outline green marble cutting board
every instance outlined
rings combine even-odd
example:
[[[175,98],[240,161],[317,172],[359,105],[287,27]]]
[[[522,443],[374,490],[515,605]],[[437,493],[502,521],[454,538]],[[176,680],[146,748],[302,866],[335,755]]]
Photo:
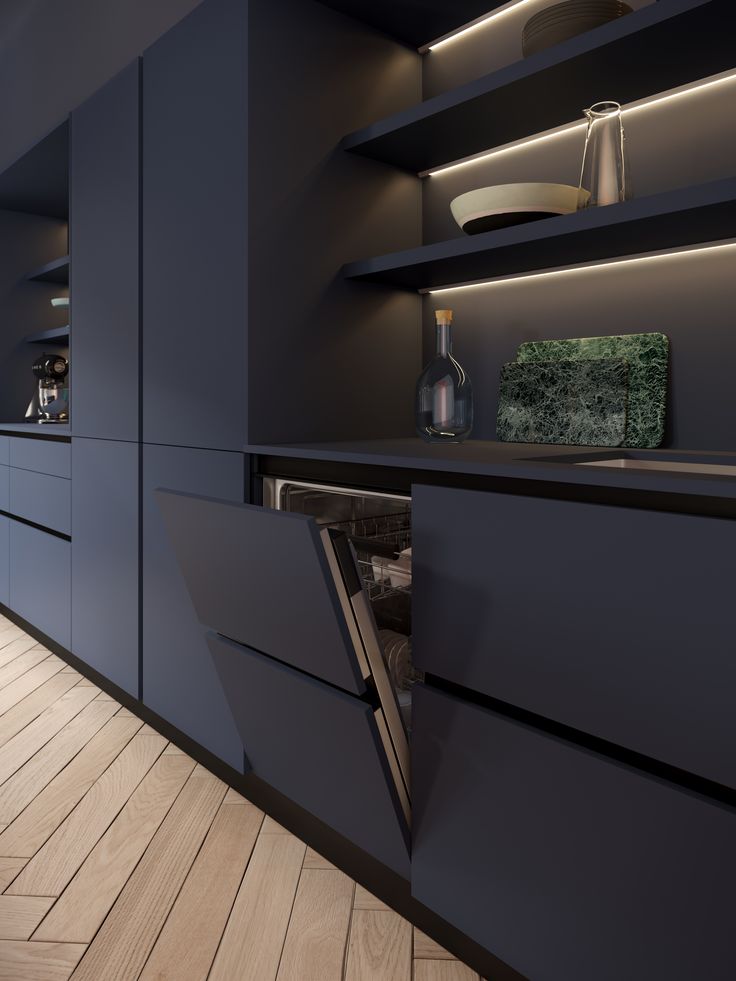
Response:
[[[593,360],[564,360],[545,362],[512,362],[502,367],[497,422],[497,436],[500,441],[598,446],[621,446],[626,431],[629,366],[624,360],[597,359]]]
[[[664,440],[668,377],[669,340],[663,333],[653,333],[528,342],[519,347],[517,358],[519,362],[545,362],[561,360],[619,359],[629,363],[629,389],[626,432],[622,446],[645,448],[657,448]]]

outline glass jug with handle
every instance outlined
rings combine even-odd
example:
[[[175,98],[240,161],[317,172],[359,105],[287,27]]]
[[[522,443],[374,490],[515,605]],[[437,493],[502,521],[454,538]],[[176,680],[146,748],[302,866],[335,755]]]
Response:
[[[621,106],[615,102],[609,101],[597,103],[583,111],[588,121],[580,182],[579,207],[601,206],[618,203],[632,197],[625,136],[621,113]]]

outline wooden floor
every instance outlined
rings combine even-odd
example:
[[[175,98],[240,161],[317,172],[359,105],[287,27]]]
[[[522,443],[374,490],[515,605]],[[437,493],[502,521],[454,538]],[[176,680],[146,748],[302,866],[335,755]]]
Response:
[[[478,976],[366,891],[5,618],[0,615],[0,981],[233,981],[479,981]]]

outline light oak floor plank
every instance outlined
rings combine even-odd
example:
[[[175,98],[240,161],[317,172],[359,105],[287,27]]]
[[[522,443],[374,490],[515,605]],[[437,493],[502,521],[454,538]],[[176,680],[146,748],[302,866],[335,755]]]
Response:
[[[192,771],[195,764],[181,758],[174,759],[161,756],[136,789],[120,813],[94,848],[51,911],[34,935],[33,940],[90,943]]]
[[[350,981],[374,981],[379,978],[383,981],[412,981],[412,926],[395,912],[380,910],[354,910],[351,926],[345,980]]]
[[[237,892],[263,820],[263,812],[241,799],[241,803],[222,803],[201,849],[140,977],[140,981],[206,981]]]
[[[220,805],[225,794],[225,785],[199,765],[191,776],[73,975],[74,981],[128,981],[138,977]]]
[[[117,700],[111,695],[103,690],[102,689],[97,697],[98,700],[105,700],[117,703]]]
[[[12,707],[8,707],[0,719],[0,746],[4,746],[7,742],[52,705],[69,690],[76,686],[77,680],[71,676],[59,673],[43,683]],[[36,667],[22,677],[27,677],[37,670],[44,667],[46,662]],[[0,692],[0,699],[12,686]]]
[[[20,815],[0,836],[0,854],[28,859],[35,854],[123,750],[141,726],[138,721],[113,717],[57,777],[52,780]]]
[[[84,946],[68,944],[40,944],[17,941],[0,941],[0,981],[67,981],[85,950]]]
[[[269,816],[265,816],[261,834],[289,834],[288,830],[279,824]]]
[[[26,858],[8,856],[6,857],[0,857],[0,893],[4,891],[22,869],[27,862]]]
[[[211,971],[209,981],[275,981],[304,857],[306,846],[292,835],[272,834],[260,834],[243,880]]]
[[[352,909],[354,883],[340,871],[304,868],[301,875],[279,967],[277,981],[342,981]]]
[[[10,663],[20,655],[33,649],[38,643],[27,635],[23,634],[0,647],[0,669]]]
[[[443,948],[434,940],[415,927],[414,930],[414,959],[443,960],[455,960],[456,958],[448,951]]]
[[[450,961],[446,960],[416,960],[414,967],[414,981],[480,981],[478,974],[457,960]]]
[[[94,697],[93,690],[76,686],[67,692],[40,715],[4,744],[0,749],[0,785],[22,766],[80,712]]]
[[[334,870],[336,867],[326,859],[310,847],[307,847],[303,867],[306,869],[311,869]]]
[[[4,648],[8,644],[21,637],[26,636],[23,630],[8,621],[0,626],[0,649]]]
[[[5,687],[36,665],[53,656],[46,651],[31,649],[16,657],[9,663],[0,668],[0,689]],[[58,662],[54,661],[52,663],[56,664]]]
[[[75,809],[31,860],[6,892],[21,895],[59,896],[161,753],[167,741],[162,737],[136,735],[105,772],[93,785]]]
[[[54,899],[43,897],[15,896],[0,895],[0,940],[28,940],[53,903]]]
[[[82,675],[80,678],[79,684],[83,686],[98,687],[90,679]]]
[[[0,716],[24,699],[28,695],[62,670],[59,664],[48,658],[5,687],[0,693]]]
[[[381,910],[390,911],[390,908],[382,901],[369,892],[360,884],[356,884],[356,888],[354,902],[354,909]]]
[[[11,823],[31,801],[81,750],[89,741],[109,720],[114,714],[114,705],[92,701],[23,766],[12,775],[0,788],[0,822],[6,825]]]

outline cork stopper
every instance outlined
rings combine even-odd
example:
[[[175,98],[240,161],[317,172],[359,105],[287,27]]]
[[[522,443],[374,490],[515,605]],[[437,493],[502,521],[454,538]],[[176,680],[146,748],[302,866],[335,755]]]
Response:
[[[437,325],[446,324],[451,324],[453,320],[453,310],[435,310],[435,316]]]

